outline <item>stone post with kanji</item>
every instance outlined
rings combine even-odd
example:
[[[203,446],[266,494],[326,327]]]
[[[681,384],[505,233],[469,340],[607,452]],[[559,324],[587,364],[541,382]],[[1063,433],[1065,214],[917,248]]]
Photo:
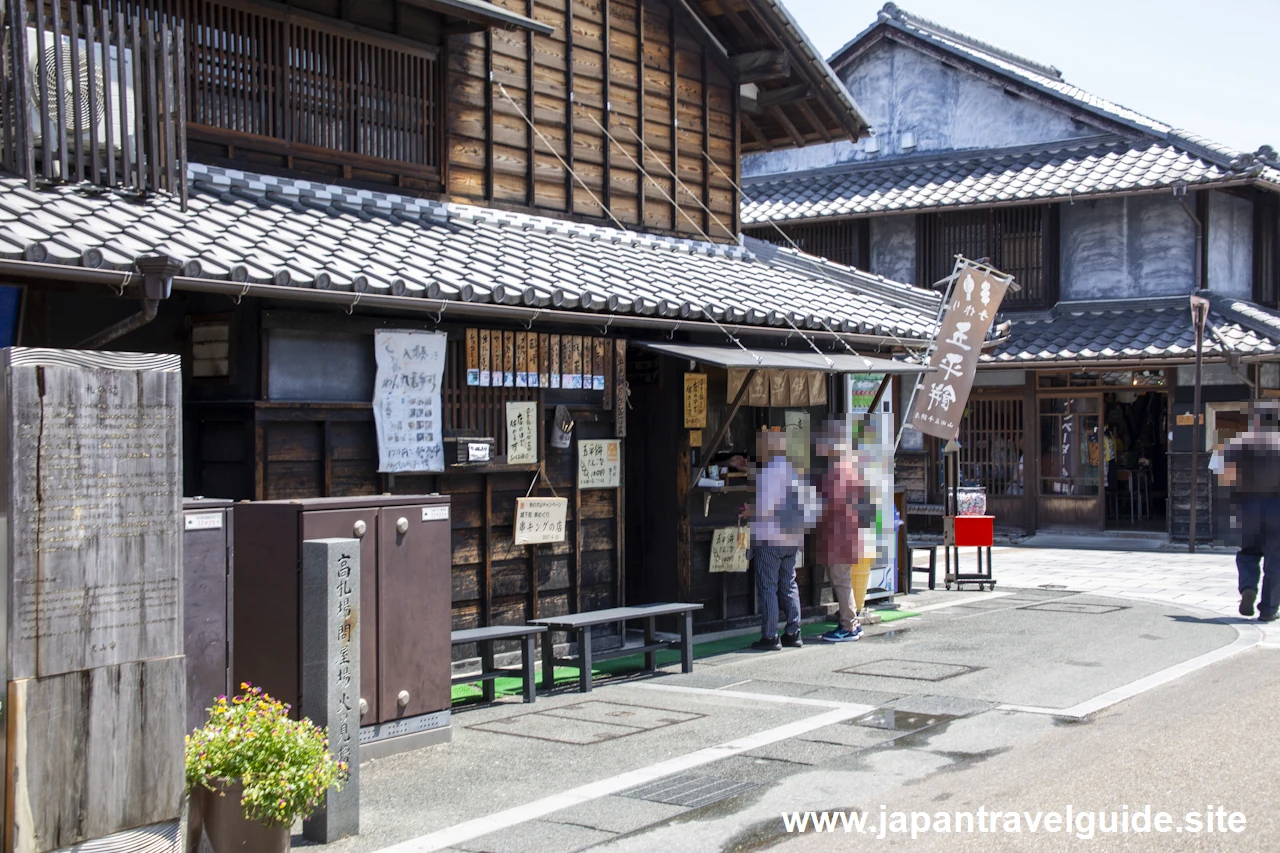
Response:
[[[335,538],[304,541],[302,575],[302,714],[319,726],[328,728],[330,751],[349,768],[350,777],[341,791],[329,790],[325,806],[304,823],[303,837],[315,842],[328,843],[359,834],[359,745],[360,624],[360,552],[358,540]]]

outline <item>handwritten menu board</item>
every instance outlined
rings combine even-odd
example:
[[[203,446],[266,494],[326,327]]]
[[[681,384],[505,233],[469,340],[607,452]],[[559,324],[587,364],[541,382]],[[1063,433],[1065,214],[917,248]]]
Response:
[[[523,464],[536,462],[538,441],[537,434],[537,402],[506,402],[507,463],[512,464]]]
[[[716,529],[713,533],[710,555],[709,572],[746,572],[748,568],[747,552],[750,541],[749,528],[742,526]]]
[[[688,429],[698,429],[705,428],[707,424],[707,374],[695,373],[685,373],[684,378],[684,427]]]
[[[416,472],[442,472],[445,466],[441,426],[441,383],[445,358],[447,335],[439,332],[376,330],[375,335],[375,355],[377,367],[373,405],[379,452],[379,471],[385,473]]]
[[[578,442],[578,475],[577,484],[579,489],[618,488],[620,484],[620,441],[615,439],[583,440]]]
[[[516,499],[514,545],[523,545],[565,542],[566,534],[567,498],[545,497],[525,497]]]

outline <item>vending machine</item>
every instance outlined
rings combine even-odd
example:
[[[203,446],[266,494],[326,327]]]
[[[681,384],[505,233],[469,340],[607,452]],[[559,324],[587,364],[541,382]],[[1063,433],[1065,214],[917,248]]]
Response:
[[[862,460],[862,474],[871,488],[873,503],[876,509],[874,526],[875,556],[868,585],[867,601],[892,598],[897,592],[897,532],[900,521],[895,514],[894,493],[894,467],[895,435],[892,393],[884,393],[871,416],[863,422],[884,378],[882,374],[845,374],[846,410],[850,416],[855,448]]]

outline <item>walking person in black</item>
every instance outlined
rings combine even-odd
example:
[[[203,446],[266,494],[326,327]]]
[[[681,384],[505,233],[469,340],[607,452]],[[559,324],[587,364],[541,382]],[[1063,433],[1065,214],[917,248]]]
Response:
[[[1275,622],[1280,604],[1280,406],[1269,402],[1256,405],[1248,431],[1229,441],[1224,450],[1223,484],[1234,487],[1236,495],[1236,513],[1241,535],[1241,547],[1236,559],[1241,599],[1239,613],[1246,617],[1254,615],[1256,602],[1259,622]]]

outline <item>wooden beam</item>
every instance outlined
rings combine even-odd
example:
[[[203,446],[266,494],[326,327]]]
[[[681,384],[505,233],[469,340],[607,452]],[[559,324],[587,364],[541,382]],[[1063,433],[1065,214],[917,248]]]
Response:
[[[707,52],[705,46],[700,50],[701,96],[701,110],[702,136],[701,141],[703,157],[701,157],[701,182],[702,230],[709,235],[711,231],[710,200],[710,164],[708,158],[710,151],[709,112],[709,92],[710,84]],[[732,238],[736,235],[730,234],[725,236]]]
[[[565,79],[566,101],[565,146],[565,159],[567,166],[565,178],[566,188],[566,212],[572,215],[575,211],[574,146],[574,108],[575,100],[574,87],[573,54],[574,32],[573,0],[565,0]]]
[[[755,44],[761,41],[759,35],[751,30],[743,19],[727,0],[723,0],[719,5],[721,10],[732,26],[747,44]]]
[[[769,113],[784,129],[795,143],[797,147],[803,147],[806,143],[805,138],[800,134],[798,130],[787,117],[781,108],[775,106],[770,109]]]
[[[527,161],[526,188],[526,203],[530,208],[536,205],[536,145],[533,123],[525,122],[525,130]],[[526,100],[525,113],[532,119],[535,114],[534,79],[535,57],[535,32],[526,31]],[[534,13],[534,0],[526,0],[526,16],[532,18]]]
[[[611,21],[609,0],[601,0],[603,23],[603,33],[602,37],[603,47],[603,122],[605,137],[602,141],[604,158],[603,171],[602,200],[606,215],[611,206],[611,197],[612,145],[609,140],[611,121],[611,49],[610,26]]]
[[[759,50],[730,57],[739,83],[748,83],[772,80],[788,80],[791,73],[790,56],[783,50]]]
[[[741,116],[741,122],[765,151],[773,151],[774,147],[772,143],[748,115],[744,112]]]
[[[699,13],[684,0],[667,0],[668,5],[674,14],[685,20],[685,23],[702,36],[703,40],[711,47],[714,53],[722,62],[729,60],[729,52]],[[675,45],[674,39],[670,44],[674,51]]]
[[[677,15],[673,13],[669,18],[669,34],[668,38],[670,71],[670,87],[669,108],[670,124],[671,174],[675,176],[679,174],[678,161],[679,140],[678,135],[679,98],[678,93],[679,87],[678,78]],[[680,227],[679,190],[675,177],[671,180],[672,218],[671,229],[678,233]],[[643,152],[641,152],[640,162],[644,163]]]
[[[795,105],[797,109],[801,112],[823,139],[827,142],[832,142],[833,138],[823,122],[820,120],[813,110],[805,100],[800,100]]]
[[[637,81],[638,135],[642,141],[646,136],[646,86],[645,35],[645,0],[638,0],[636,4],[637,39]],[[642,175],[637,174],[637,215],[638,221],[637,230],[643,231],[646,227],[646,204],[645,181]],[[643,144],[637,144],[637,160],[643,163]]]
[[[757,105],[762,108],[766,108],[806,100],[812,92],[812,87],[806,82],[769,91],[761,92],[756,100]]]
[[[494,65],[493,60],[492,30],[485,29],[484,37],[485,74],[489,78],[485,82],[484,106],[485,110],[485,150],[484,173],[484,191],[486,199],[492,201],[494,197],[494,133],[493,129],[494,85],[492,78]]]

